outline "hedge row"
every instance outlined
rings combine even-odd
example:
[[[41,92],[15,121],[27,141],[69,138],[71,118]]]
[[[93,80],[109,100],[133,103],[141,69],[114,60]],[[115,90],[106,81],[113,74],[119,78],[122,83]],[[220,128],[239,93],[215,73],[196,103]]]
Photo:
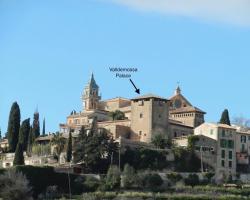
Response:
[[[121,200],[119,199],[128,200],[133,200],[131,199],[141,200],[145,199],[150,200],[198,200],[240,200],[244,199],[246,200],[250,200],[250,198],[242,197],[243,196],[225,195],[218,195],[214,196],[202,195],[179,194],[161,194],[147,193],[133,192],[117,193],[113,192],[109,192],[103,193],[97,192],[95,193],[85,194],[78,197],[78,199],[76,196],[76,199],[93,200],[98,200],[102,199],[109,200]]]
[[[40,194],[46,191],[47,186],[57,186],[58,190],[63,193],[65,194],[69,193],[69,178],[70,176],[71,190],[72,194],[76,194],[74,195],[80,194],[87,191],[86,187],[83,186],[85,179],[86,178],[75,175],[70,174],[70,175],[63,173],[57,173],[55,172],[53,167],[44,167],[24,166],[15,166],[16,170],[21,172],[26,176],[29,181],[31,188],[32,186],[33,195],[36,197]],[[0,174],[4,173],[5,169],[0,169]]]

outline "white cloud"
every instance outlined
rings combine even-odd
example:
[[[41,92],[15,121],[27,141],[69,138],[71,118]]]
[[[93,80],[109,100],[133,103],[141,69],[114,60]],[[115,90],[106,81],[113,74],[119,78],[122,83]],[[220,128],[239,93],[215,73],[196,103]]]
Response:
[[[183,16],[198,18],[199,19],[222,22],[238,25],[246,26],[250,26],[250,0],[108,0],[110,1],[134,8],[139,10],[148,11],[159,12],[165,14]]]

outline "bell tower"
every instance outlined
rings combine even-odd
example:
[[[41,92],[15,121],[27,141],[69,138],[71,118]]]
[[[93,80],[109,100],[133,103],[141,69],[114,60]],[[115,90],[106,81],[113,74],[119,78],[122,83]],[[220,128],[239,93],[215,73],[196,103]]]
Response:
[[[93,73],[91,73],[91,75],[90,79],[88,83],[85,87],[82,95],[83,107],[86,111],[91,110],[97,109],[99,101],[102,98],[99,95],[99,86],[96,84]]]

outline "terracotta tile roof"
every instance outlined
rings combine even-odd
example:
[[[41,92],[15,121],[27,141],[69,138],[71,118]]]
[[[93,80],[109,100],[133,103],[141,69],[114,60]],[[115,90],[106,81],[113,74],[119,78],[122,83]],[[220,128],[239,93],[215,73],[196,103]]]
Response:
[[[148,94],[142,95],[134,98],[130,100],[133,100],[146,99],[151,98],[158,99],[162,99],[166,101],[170,101],[168,99],[161,97],[150,93]]]
[[[41,136],[37,138],[36,137],[36,141],[48,141],[49,140],[50,141],[53,137],[53,135],[49,135],[45,136]]]
[[[170,101],[174,101],[176,99],[180,99],[184,100],[187,104],[188,106],[192,106],[192,105],[182,94],[178,94],[176,95],[175,95],[169,98]]]
[[[189,127],[187,128],[192,128],[193,130],[193,127],[185,124],[180,121],[175,120],[171,119],[169,119],[169,123],[172,124],[180,126]]]
[[[199,112],[204,114],[207,113],[198,108],[193,106],[186,106],[188,107],[184,107],[176,109],[170,110],[171,115],[173,113],[177,113],[192,112]]]
[[[226,124],[222,124],[218,123],[217,126],[223,128],[232,129],[236,130],[236,128],[228,125]]]

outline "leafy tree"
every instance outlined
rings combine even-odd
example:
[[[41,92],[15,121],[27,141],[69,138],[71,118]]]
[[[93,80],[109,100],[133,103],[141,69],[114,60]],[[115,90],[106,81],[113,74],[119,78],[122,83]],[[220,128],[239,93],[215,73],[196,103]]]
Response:
[[[136,181],[136,174],[134,168],[128,164],[126,164],[124,168],[122,179],[122,186],[127,189],[131,188],[135,183]]]
[[[107,174],[106,181],[106,186],[108,190],[112,190],[116,189],[120,187],[120,174],[121,176],[119,168],[116,166],[110,166],[110,167]]]
[[[34,114],[33,124],[32,128],[33,127],[32,131],[33,129],[33,137],[36,138],[40,136],[40,127],[39,116],[39,112],[36,111]]]
[[[174,165],[175,163],[175,170],[179,172],[196,172],[201,169],[201,164],[200,160],[196,155],[194,151],[190,151],[184,148],[180,147],[177,147],[173,149],[173,151],[175,158]],[[191,163],[193,164],[190,164]]]
[[[125,164],[129,164],[129,165],[134,167],[136,170],[145,169],[157,170],[161,170],[165,168],[169,165],[169,163],[166,159],[167,152],[163,150],[155,150],[144,148],[140,148],[132,149],[129,147],[125,147],[125,150],[122,152],[121,157],[121,163],[123,167]]]
[[[24,162],[24,158],[23,151],[24,153],[23,148],[23,144],[19,142],[16,148],[15,155],[13,163],[14,166],[18,165],[22,165],[26,164]]]
[[[9,151],[11,152],[15,152],[18,141],[19,132],[20,124],[20,109],[18,104],[16,103],[18,102],[14,102],[12,105],[9,116],[8,127],[8,132],[7,137],[8,135]]]
[[[222,124],[226,124],[230,126],[231,126],[229,115],[229,113],[228,109],[225,109],[222,114],[221,116],[220,123]]]
[[[93,172],[100,172],[105,173],[112,159],[117,153],[117,148],[118,150],[117,144],[110,135],[108,135],[106,131],[104,129],[100,130],[98,130],[94,128],[96,126],[92,126],[92,128],[87,134],[83,126],[80,131],[79,136],[76,140],[76,143],[74,153],[74,162],[77,163],[84,163],[85,170]]]
[[[21,128],[20,126],[19,137],[19,143],[21,143],[23,147],[23,150],[26,151],[27,149],[29,135],[30,129],[30,120],[29,118],[25,120],[22,123]]]
[[[155,133],[152,139],[152,143],[155,147],[160,149],[164,149],[166,148],[168,144],[168,140],[166,136],[164,134],[160,133],[156,133],[156,135]]]
[[[198,140],[199,142],[199,137],[196,135],[192,135],[188,136],[188,146],[187,147],[190,152],[194,151],[195,149],[195,144]]]
[[[57,132],[56,134],[53,134],[53,139],[52,137],[51,143],[54,147],[54,152],[57,158],[59,159],[60,154],[61,154],[65,147],[66,142],[64,137],[62,136],[63,135]]]
[[[45,136],[45,131],[46,133],[45,129],[46,125],[45,127],[45,117],[43,120],[43,124],[42,135]]]
[[[5,200],[21,200],[19,199],[28,200],[32,200],[32,190],[30,186],[29,187],[29,182],[25,176],[20,172],[16,172],[16,170],[12,169],[8,169],[4,174],[0,175],[0,197],[4,199]]]
[[[118,120],[124,120],[125,119],[125,115],[122,111],[118,110],[117,110],[113,112],[108,113],[110,114],[109,115],[113,121]]]
[[[66,157],[66,161],[69,162],[71,161],[72,157],[72,133],[70,132],[72,132],[70,129],[69,133],[69,137],[67,143],[68,141],[67,146],[67,148],[66,153],[67,153]]]

